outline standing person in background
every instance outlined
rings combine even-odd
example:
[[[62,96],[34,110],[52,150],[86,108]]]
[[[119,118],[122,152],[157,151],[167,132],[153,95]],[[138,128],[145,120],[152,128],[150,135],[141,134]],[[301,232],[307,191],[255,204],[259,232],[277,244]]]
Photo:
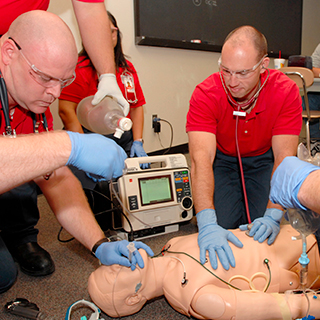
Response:
[[[132,130],[124,132],[120,139],[113,137],[113,134],[107,136],[117,142],[125,151],[129,157],[137,156],[140,157],[147,155],[143,148],[143,134],[144,114],[143,107],[145,100],[136,71],[132,63],[125,59],[125,56],[122,50],[121,37],[121,33],[118,27],[116,20],[112,14],[108,12],[111,26],[116,68],[116,74],[117,82],[123,94],[130,104],[130,111],[129,116],[133,123]],[[59,114],[63,122],[65,129],[81,133],[91,133],[86,128],[82,127],[77,117],[76,110],[79,102],[84,98],[93,94],[96,90],[98,83],[98,78],[97,71],[94,67],[85,49],[80,52],[76,72],[76,79],[71,85],[63,89],[59,99]]]
[[[229,269],[230,265],[234,267],[235,262],[229,241],[241,248],[241,242],[227,230],[239,227],[245,231],[251,218],[253,225],[248,235],[261,242],[267,241],[272,244],[280,229],[280,222],[282,218],[282,208],[269,201],[270,181],[273,172],[286,156],[292,156],[296,154],[302,123],[301,99],[297,85],[280,71],[267,69],[269,62],[267,55],[267,42],[263,34],[251,26],[242,26],[232,31],[225,40],[219,61],[219,72],[213,74],[197,86],[191,98],[186,127],[188,133],[191,164],[192,189],[199,231],[200,260],[203,264],[206,259],[206,251],[209,251],[210,261],[214,269],[218,267],[216,253],[225,269]],[[244,194],[244,185],[247,193],[248,211]]]
[[[122,106],[125,116],[129,111],[129,104],[124,98],[117,84],[115,73],[114,57],[111,36],[111,31],[109,27],[109,20],[106,8],[103,0],[72,0],[72,3],[79,28],[83,44],[87,51],[93,64],[99,75],[99,80],[98,91],[95,92],[95,97],[92,103],[96,105],[107,95],[117,98],[118,103]],[[0,0],[0,36],[6,33],[11,23],[22,13],[33,10],[47,10],[49,5],[50,0]]]
[[[312,69],[315,78],[319,78],[320,76],[320,44],[318,44],[312,55]],[[308,94],[309,106],[310,110],[320,110],[320,93],[318,92],[310,92],[309,90]],[[320,141],[320,124],[319,119],[315,119],[310,121],[310,136],[312,139],[316,139]],[[303,107],[305,110],[304,100],[303,98]]]

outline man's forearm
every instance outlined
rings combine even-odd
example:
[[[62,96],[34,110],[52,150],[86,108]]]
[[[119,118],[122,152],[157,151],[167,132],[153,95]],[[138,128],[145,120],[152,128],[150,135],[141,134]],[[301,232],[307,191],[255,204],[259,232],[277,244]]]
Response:
[[[107,73],[111,73],[115,74],[115,64],[113,47],[112,42],[110,24],[104,2],[94,3],[90,3],[74,0],[72,1],[80,32],[83,44],[93,64],[99,75]]]
[[[10,190],[14,187],[31,180],[39,176],[47,174],[55,169],[65,165],[71,153],[71,142],[67,133],[62,131],[58,131],[54,132],[37,134],[21,135],[15,138],[0,137],[0,160],[1,164],[0,173],[0,193]]]
[[[196,166],[192,167],[191,174],[192,194],[195,207],[196,213],[200,212],[201,210],[210,208],[213,209],[214,207],[213,203],[214,185],[214,180],[213,171],[211,165],[206,171],[204,168],[200,168]]]
[[[297,196],[300,203],[307,208],[308,208],[320,214],[320,197],[319,199],[320,191],[320,170],[316,170],[316,171],[311,172],[304,181],[301,186]]]
[[[66,166],[55,171],[54,176],[47,181],[46,181],[40,177],[37,182],[46,198],[50,206],[61,226],[81,243],[90,250],[91,250],[95,243],[105,237],[104,234],[97,222],[91,210],[88,202],[84,193],[80,182]]]

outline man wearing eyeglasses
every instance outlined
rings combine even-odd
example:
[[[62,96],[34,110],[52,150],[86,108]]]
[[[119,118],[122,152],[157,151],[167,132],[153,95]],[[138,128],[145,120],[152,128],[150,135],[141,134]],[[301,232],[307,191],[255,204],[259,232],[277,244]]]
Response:
[[[236,264],[228,241],[241,248],[243,244],[227,230],[239,227],[244,230],[257,241],[272,244],[279,231],[279,225],[282,218],[282,207],[269,201],[270,181],[273,172],[285,157],[296,155],[297,146],[302,123],[302,115],[301,100],[298,87],[287,77],[279,71],[267,69],[269,62],[267,55],[267,42],[262,33],[250,26],[243,26],[232,31],[225,40],[219,61],[219,72],[213,74],[196,87],[191,98],[186,127],[188,133],[193,195],[199,231],[198,243],[200,247],[200,259],[203,264],[206,260],[206,254],[208,250],[211,264],[214,269],[218,268],[217,254],[223,267],[227,269]]]
[[[105,4],[105,0],[71,0],[72,4],[79,28],[83,44],[87,51],[99,75],[99,86],[92,104],[97,104],[107,95],[114,96],[123,110],[126,116],[129,111],[129,104],[123,96],[117,83],[115,75],[116,69],[114,61],[114,55],[110,28],[104,27],[109,25],[109,20]],[[0,0],[0,35],[4,34],[8,29],[11,23],[22,13],[33,10],[47,10],[49,6],[50,0]]]
[[[77,50],[73,36],[69,28],[58,16],[45,11],[35,10],[21,15],[12,23],[8,31],[0,40],[0,65],[1,77],[0,86],[1,92],[0,131],[11,137],[2,139],[9,139],[21,134],[38,133],[39,137],[43,132],[53,130],[52,117],[49,108],[50,104],[59,96],[62,88],[70,84],[74,79],[74,72],[77,61]],[[55,270],[54,264],[48,252],[39,246],[37,239],[38,230],[34,227],[39,218],[36,183],[40,188],[61,225],[80,242],[94,253],[103,264],[121,263],[134,269],[137,262],[143,268],[143,261],[138,252],[131,262],[124,256],[129,256],[126,240],[115,243],[108,242],[94,217],[84,194],[80,183],[67,167],[63,166],[58,169],[21,186],[7,192],[0,196],[1,215],[0,224],[0,293],[5,291],[12,286],[16,278],[17,271],[12,256],[20,266],[21,271],[32,276],[42,276],[50,274]],[[112,178],[121,175],[124,165],[125,151],[108,138],[110,142],[111,162],[104,165],[109,168]],[[144,248],[152,255],[151,249],[142,243],[135,241],[135,248]],[[68,132],[72,143],[78,139],[77,134]]]

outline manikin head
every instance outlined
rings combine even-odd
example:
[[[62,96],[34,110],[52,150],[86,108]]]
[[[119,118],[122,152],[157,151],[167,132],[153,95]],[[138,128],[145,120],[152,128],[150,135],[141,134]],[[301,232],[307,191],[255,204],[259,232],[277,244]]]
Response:
[[[226,86],[233,98],[239,102],[239,103],[248,101],[257,91],[259,86],[260,75],[265,72],[269,62],[269,58],[266,57],[267,53],[267,42],[263,34],[251,26],[242,26],[232,31],[226,38],[222,49],[220,63],[220,71],[223,77]]]
[[[118,265],[106,266],[105,265],[101,266],[90,275],[88,282],[88,290],[92,300],[99,308],[112,317],[121,317],[133,314],[139,311],[149,299],[155,297],[154,292],[156,289],[156,282],[155,275],[153,271],[153,265],[150,258],[149,258],[144,250],[138,250],[143,258],[145,266],[142,270],[138,267],[133,271],[130,268]]]
[[[9,107],[14,107],[18,105],[35,113],[43,113],[55,99],[59,97],[62,87],[71,83],[74,78],[74,71],[77,61],[77,50],[74,38],[68,26],[64,23],[62,19],[51,13],[40,10],[34,10],[20,15],[11,25],[8,31],[1,39],[1,53],[0,66],[2,74],[6,83],[9,101]]]

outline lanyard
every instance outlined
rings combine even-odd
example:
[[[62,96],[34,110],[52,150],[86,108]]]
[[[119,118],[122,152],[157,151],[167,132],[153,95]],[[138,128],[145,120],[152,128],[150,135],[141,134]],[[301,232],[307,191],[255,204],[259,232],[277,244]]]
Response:
[[[14,129],[12,130],[10,122],[9,113],[8,101],[7,90],[5,82],[2,75],[1,70],[0,72],[0,99],[3,111],[5,122],[5,130],[4,135],[9,136],[15,136],[15,131]]]
[[[0,73],[0,100],[2,107],[3,112],[5,121],[5,132],[3,133],[5,136],[15,138],[16,134],[15,129],[12,129],[10,121],[9,112],[9,108],[7,90],[5,82],[2,75],[1,70]],[[45,130],[48,131],[48,127],[46,117],[44,113],[42,115],[42,121],[40,120],[37,121],[36,116],[32,111],[31,114],[33,121],[34,131],[35,133],[39,133],[39,126],[42,124]],[[52,172],[43,176],[45,180],[48,180],[53,172]]]
[[[34,133],[39,133],[39,128],[41,124],[45,130],[45,131],[49,131],[48,128],[47,122],[46,118],[45,113],[42,113],[42,120],[38,119],[37,121],[36,117],[37,118],[35,113],[32,113],[33,124],[34,128]]]
[[[9,108],[7,90],[5,82],[1,72],[0,70],[0,101],[1,103],[4,116],[5,124],[5,130],[4,135],[7,136],[15,137],[16,135],[15,129],[12,129],[9,114]],[[45,130],[48,131],[48,127],[46,117],[44,113],[42,115],[42,121],[40,120],[37,121],[35,113],[31,113],[32,115],[34,130],[35,134],[39,132],[39,126],[42,124]]]

